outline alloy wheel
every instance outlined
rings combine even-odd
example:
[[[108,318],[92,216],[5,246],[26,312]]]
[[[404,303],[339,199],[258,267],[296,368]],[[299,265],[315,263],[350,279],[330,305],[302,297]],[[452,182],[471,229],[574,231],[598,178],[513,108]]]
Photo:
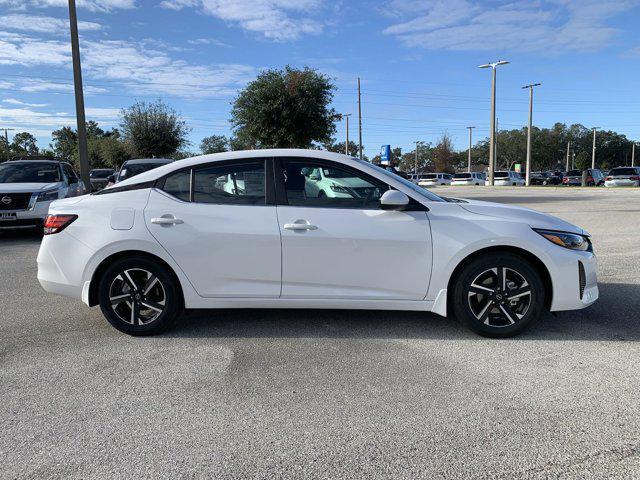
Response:
[[[494,267],[481,272],[471,283],[468,290],[468,304],[471,311],[477,320],[491,327],[508,327],[516,323],[526,315],[531,305],[532,299],[532,288],[523,275],[514,269],[505,267]]]
[[[125,269],[112,280],[109,290],[109,301],[114,314],[123,321],[132,325],[146,325],[156,320],[165,311],[167,298],[164,287],[156,275],[144,269],[138,268]]]

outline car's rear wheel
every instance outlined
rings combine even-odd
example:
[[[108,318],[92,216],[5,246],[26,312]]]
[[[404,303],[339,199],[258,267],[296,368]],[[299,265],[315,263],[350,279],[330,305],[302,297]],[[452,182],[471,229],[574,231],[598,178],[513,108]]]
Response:
[[[182,310],[182,303],[177,282],[172,274],[164,266],[144,258],[124,258],[117,261],[107,268],[101,279],[99,287],[99,301],[102,312],[112,326],[125,333],[137,336],[158,334],[172,326]]]
[[[496,338],[510,337],[519,334],[540,318],[544,305],[544,285],[536,269],[526,260],[511,252],[486,254],[465,265],[456,279],[452,297],[454,314],[464,325],[480,335]]]

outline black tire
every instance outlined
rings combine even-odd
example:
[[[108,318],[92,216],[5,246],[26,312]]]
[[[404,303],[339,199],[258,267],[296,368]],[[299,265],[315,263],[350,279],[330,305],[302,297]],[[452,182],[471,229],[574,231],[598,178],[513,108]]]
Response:
[[[326,195],[324,191],[322,190],[320,190],[318,194],[317,198],[321,198],[322,199],[326,197]]]
[[[507,252],[501,253],[497,252],[483,255],[465,265],[454,280],[450,305],[455,316],[461,323],[474,332],[482,336],[494,338],[504,338],[518,335],[540,319],[544,306],[544,286],[538,272],[528,261],[517,255]],[[499,284],[493,293],[483,293],[493,286],[493,281],[498,282],[502,271],[507,273],[502,282],[508,285],[504,290]],[[480,288],[472,287],[473,282],[485,278]],[[509,298],[509,292],[518,296],[513,300]],[[529,295],[523,293],[528,287],[530,291]],[[496,279],[492,278],[494,268]],[[509,288],[511,284],[515,284],[515,288]]]
[[[183,307],[183,301],[177,281],[172,273],[165,267],[157,262],[144,258],[122,258],[110,265],[100,279],[99,290],[99,303],[103,314],[112,326],[124,333],[135,336],[142,336],[153,335],[163,332],[172,326],[182,311]],[[112,300],[121,300],[116,305]],[[131,280],[136,288],[131,288]],[[154,282],[150,286],[144,284]]]

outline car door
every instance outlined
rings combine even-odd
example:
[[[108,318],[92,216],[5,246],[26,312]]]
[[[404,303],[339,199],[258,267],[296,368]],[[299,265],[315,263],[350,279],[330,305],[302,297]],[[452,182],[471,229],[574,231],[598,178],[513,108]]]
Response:
[[[432,255],[430,228],[425,207],[414,200],[406,211],[387,211],[379,208],[379,200],[388,185],[358,170],[335,162],[305,158],[282,158],[276,164],[276,189],[278,197],[278,216],[282,237],[282,298],[380,299],[422,300],[426,294],[430,278]],[[304,174],[320,168],[322,180],[316,180],[317,175]],[[306,192],[319,191],[314,197]],[[312,189],[308,183],[317,184]]]
[[[161,188],[152,189],[144,214],[146,224],[150,232],[182,269],[200,296],[208,297],[279,297],[281,285],[281,255],[280,234],[273,196],[272,160],[248,159],[214,163],[176,172],[166,177]]]

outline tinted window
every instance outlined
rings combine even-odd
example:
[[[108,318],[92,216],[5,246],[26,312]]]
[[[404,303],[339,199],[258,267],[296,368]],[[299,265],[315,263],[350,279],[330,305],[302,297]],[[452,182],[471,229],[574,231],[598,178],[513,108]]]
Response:
[[[190,183],[191,175],[189,170],[173,174],[167,177],[164,184],[163,190],[173,196],[181,200],[186,201],[190,201]]]
[[[637,174],[636,169],[634,168],[613,168],[609,173],[609,175],[617,175],[632,176]]]
[[[283,174],[286,193],[289,205],[314,207],[339,208],[378,209],[380,197],[389,187],[381,181],[377,181],[353,170],[335,166],[330,167],[325,164],[316,164],[312,161],[284,160],[283,165]]]
[[[255,205],[265,205],[265,173],[264,162],[207,167],[194,171],[194,201],[201,203]]]
[[[61,178],[59,164],[51,163],[19,163],[7,162],[0,165],[0,183],[47,183],[60,182]]]
[[[583,173],[579,170],[571,170],[566,173],[566,176],[581,176],[582,174]]]
[[[63,168],[65,173],[67,177],[70,181],[74,181],[78,180],[78,178],[76,174],[70,166],[66,164],[63,164]]]
[[[90,173],[90,177],[93,178],[106,178],[110,175],[113,174],[113,170],[92,170]]]
[[[124,164],[119,174],[118,181],[121,181],[132,177],[139,174],[153,169],[166,164],[166,163],[146,163],[128,164]]]
[[[469,173],[457,173],[453,175],[454,180],[455,179],[466,179],[471,177],[471,174]]]

